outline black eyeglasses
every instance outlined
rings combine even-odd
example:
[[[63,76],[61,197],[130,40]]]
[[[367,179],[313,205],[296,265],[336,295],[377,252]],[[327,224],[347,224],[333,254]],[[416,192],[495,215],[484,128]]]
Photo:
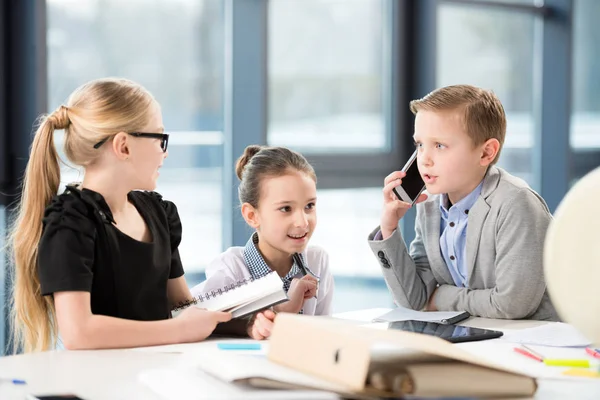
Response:
[[[141,137],[157,139],[161,139],[161,147],[164,153],[167,151],[168,144],[169,134],[163,133],[156,133],[134,132],[127,132],[130,136]],[[103,145],[110,137],[110,136],[93,145],[96,150]]]

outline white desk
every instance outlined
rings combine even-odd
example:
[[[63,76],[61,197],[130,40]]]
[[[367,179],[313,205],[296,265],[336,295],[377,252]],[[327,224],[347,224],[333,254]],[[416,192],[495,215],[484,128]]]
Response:
[[[184,368],[194,362],[185,354],[192,350],[196,352],[217,346],[214,342],[208,341],[203,343],[176,345],[161,348],[163,352],[151,352],[134,350],[59,351],[13,356],[0,358],[0,377],[19,378],[28,381],[27,390],[32,393],[41,394],[74,393],[86,400],[123,399],[137,399],[160,400],[160,396],[139,380],[139,373],[146,370],[168,367],[179,367]],[[564,381],[540,380],[535,399],[571,399],[600,400],[600,380],[589,379],[582,381]],[[515,329],[533,327],[543,323],[536,321],[510,321],[473,318],[465,321],[465,325],[497,329]],[[378,309],[339,314],[340,317],[367,320],[383,313],[386,309]],[[206,390],[217,391],[226,384],[207,377],[199,377],[198,387]],[[0,399],[23,399],[13,391],[15,387],[3,382],[0,386]],[[322,398],[332,398],[328,394],[323,394]]]

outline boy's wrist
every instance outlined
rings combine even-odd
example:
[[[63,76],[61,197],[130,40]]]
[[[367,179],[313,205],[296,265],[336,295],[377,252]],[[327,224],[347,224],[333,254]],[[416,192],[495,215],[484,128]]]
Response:
[[[385,240],[391,236],[393,236],[392,235],[396,229],[397,228],[392,229],[392,230],[381,227],[380,231],[381,235],[381,240]]]

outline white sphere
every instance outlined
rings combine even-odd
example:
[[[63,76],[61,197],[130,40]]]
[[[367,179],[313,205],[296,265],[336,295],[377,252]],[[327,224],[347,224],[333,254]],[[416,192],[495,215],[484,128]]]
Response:
[[[600,344],[600,166],[580,179],[562,200],[555,213],[546,235],[544,251],[544,261],[545,277],[549,293],[555,307],[563,320],[571,324],[596,344]]]

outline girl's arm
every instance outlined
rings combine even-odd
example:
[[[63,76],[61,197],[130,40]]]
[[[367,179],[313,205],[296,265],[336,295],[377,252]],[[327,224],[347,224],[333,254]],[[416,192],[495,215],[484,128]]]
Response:
[[[56,292],[54,296],[56,314],[60,335],[66,348],[72,350],[118,348],[147,346],[198,341],[205,339],[215,328],[218,322],[228,321],[231,317],[230,313],[204,311],[196,307],[189,307],[178,318],[158,321],[137,321],[92,314],[90,304],[90,292]]]

